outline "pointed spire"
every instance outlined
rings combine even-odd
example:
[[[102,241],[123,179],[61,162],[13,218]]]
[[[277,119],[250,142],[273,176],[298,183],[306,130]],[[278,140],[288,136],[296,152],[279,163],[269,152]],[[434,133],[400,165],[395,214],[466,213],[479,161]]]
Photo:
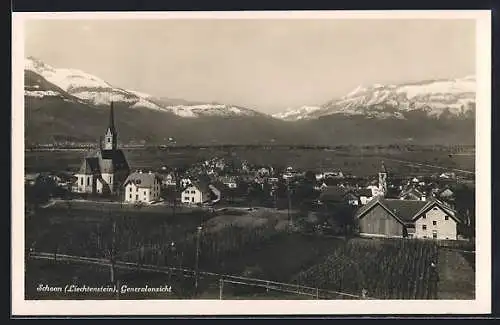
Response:
[[[381,163],[381,172],[386,173],[387,173],[387,171],[383,160]]]
[[[113,132],[111,133],[116,133],[114,122],[114,108],[113,101],[111,101],[110,112],[109,120],[109,124],[108,128]]]

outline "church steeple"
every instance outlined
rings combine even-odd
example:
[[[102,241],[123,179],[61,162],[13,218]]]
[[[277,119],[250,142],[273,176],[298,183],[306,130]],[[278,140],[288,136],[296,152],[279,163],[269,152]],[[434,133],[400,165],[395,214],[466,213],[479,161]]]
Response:
[[[106,133],[104,137],[104,150],[116,150],[117,148],[117,134],[114,123],[114,113],[113,102],[111,102],[109,120],[108,129],[107,127]]]
[[[381,196],[385,196],[387,192],[387,171],[383,161],[382,160],[381,167],[381,168],[378,174],[379,178],[378,184],[379,192]]]

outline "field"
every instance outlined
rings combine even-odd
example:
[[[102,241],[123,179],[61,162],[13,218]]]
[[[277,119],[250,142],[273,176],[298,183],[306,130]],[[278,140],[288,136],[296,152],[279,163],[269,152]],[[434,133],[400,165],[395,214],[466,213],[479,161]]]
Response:
[[[474,171],[475,161],[474,151],[458,152],[456,148],[438,147],[395,148],[383,147],[340,147],[336,149],[306,149],[296,148],[292,149],[280,147],[274,148],[259,147],[246,149],[239,147],[225,149],[208,147],[204,148],[180,148],[160,149],[156,148],[134,149],[123,149],[132,169],[149,169],[156,170],[164,166],[176,167],[189,166],[202,160],[217,157],[224,157],[229,159],[246,160],[251,164],[270,165],[277,167],[293,166],[299,169],[307,170],[340,169],[346,174],[352,174],[358,176],[373,176],[379,171],[381,161],[384,160],[387,167],[393,174],[408,175],[427,175],[431,173],[440,173],[447,169],[456,169],[468,171]],[[78,169],[85,151],[25,151],[25,166],[26,172],[32,172],[55,171],[59,170],[74,171]],[[433,165],[433,167],[411,164],[411,162]]]
[[[430,242],[404,240],[346,239],[290,233],[287,229],[287,214],[267,209],[252,211],[229,211],[216,215],[207,215],[205,210],[186,210],[173,215],[167,208],[164,212],[138,211],[107,212],[73,208],[69,215],[67,207],[56,205],[41,210],[27,219],[27,247],[34,247],[36,251],[102,258],[108,258],[113,247],[117,260],[142,264],[180,267],[194,269],[196,252],[197,226],[204,215],[203,230],[200,234],[199,270],[296,284],[359,295],[364,287],[368,292],[368,296],[380,299],[421,299],[450,297],[460,290],[462,299],[473,296],[474,283],[469,260],[456,258]],[[82,265],[73,265],[28,259],[26,265],[26,297],[47,299],[51,296],[33,290],[40,283],[91,283],[97,285],[109,284],[110,267]],[[173,293],[147,297],[159,299],[182,298],[192,297],[193,279],[179,276],[118,269],[116,277],[129,285],[137,286],[169,283],[174,289]],[[226,286],[225,297],[233,299],[258,295],[255,299],[264,299],[262,289],[240,288],[236,286]],[[218,279],[209,278],[200,282],[200,297],[218,299]],[[431,275],[430,266],[431,260],[437,263],[441,280],[438,284]],[[113,237],[113,222],[116,231]],[[438,295],[437,286],[442,286]]]
[[[431,299],[437,296],[437,277],[433,274],[430,266],[432,262],[438,263],[438,248],[434,243],[425,241],[393,240],[377,240],[352,240],[344,245],[339,245],[333,254],[328,257],[325,262],[314,266],[302,272],[297,276],[297,280],[310,286],[325,288],[338,291],[357,292],[366,289],[369,295],[382,299]]]

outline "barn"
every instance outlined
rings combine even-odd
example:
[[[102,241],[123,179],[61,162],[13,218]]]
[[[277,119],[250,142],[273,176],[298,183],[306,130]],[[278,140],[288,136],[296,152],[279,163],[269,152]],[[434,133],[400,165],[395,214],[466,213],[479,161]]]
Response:
[[[457,239],[457,224],[461,222],[454,211],[434,199],[428,201],[391,199],[378,198],[371,201],[366,205],[356,211],[355,216],[358,221],[360,234],[361,236],[384,237],[407,238],[423,238],[446,239],[452,240]]]

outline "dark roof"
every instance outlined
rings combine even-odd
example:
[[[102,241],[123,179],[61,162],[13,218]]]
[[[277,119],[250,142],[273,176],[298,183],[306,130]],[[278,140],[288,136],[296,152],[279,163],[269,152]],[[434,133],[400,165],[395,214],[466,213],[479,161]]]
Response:
[[[380,201],[385,207],[393,213],[400,219],[405,222],[411,222],[416,214],[429,203],[428,201],[412,200],[388,199],[384,199]]]
[[[123,170],[129,170],[129,166],[124,154],[122,150],[118,149],[119,150],[101,150],[98,154],[101,173],[112,173],[116,171]]]
[[[407,224],[412,223],[423,213],[435,205],[439,206],[444,211],[457,221],[460,222],[460,220],[452,209],[443,205],[438,201],[432,198],[427,201],[392,199],[388,199],[376,198],[356,211],[355,215],[359,218],[376,205],[380,205],[401,222]]]
[[[130,182],[134,183],[137,187],[142,188],[152,188],[154,184],[155,178],[159,180],[160,180],[159,176],[154,173],[136,172],[132,172],[127,178],[124,183],[125,186],[128,182]]]
[[[370,189],[362,188],[364,189],[360,189],[356,191],[360,196],[372,197],[372,191]]]
[[[322,201],[335,201],[339,202],[344,201],[344,197],[346,193],[346,191],[342,188],[338,186],[328,186],[320,195],[319,200]]]
[[[83,161],[79,170],[79,174],[84,174],[88,175],[92,174],[99,173],[99,162],[97,157],[85,157]]]

